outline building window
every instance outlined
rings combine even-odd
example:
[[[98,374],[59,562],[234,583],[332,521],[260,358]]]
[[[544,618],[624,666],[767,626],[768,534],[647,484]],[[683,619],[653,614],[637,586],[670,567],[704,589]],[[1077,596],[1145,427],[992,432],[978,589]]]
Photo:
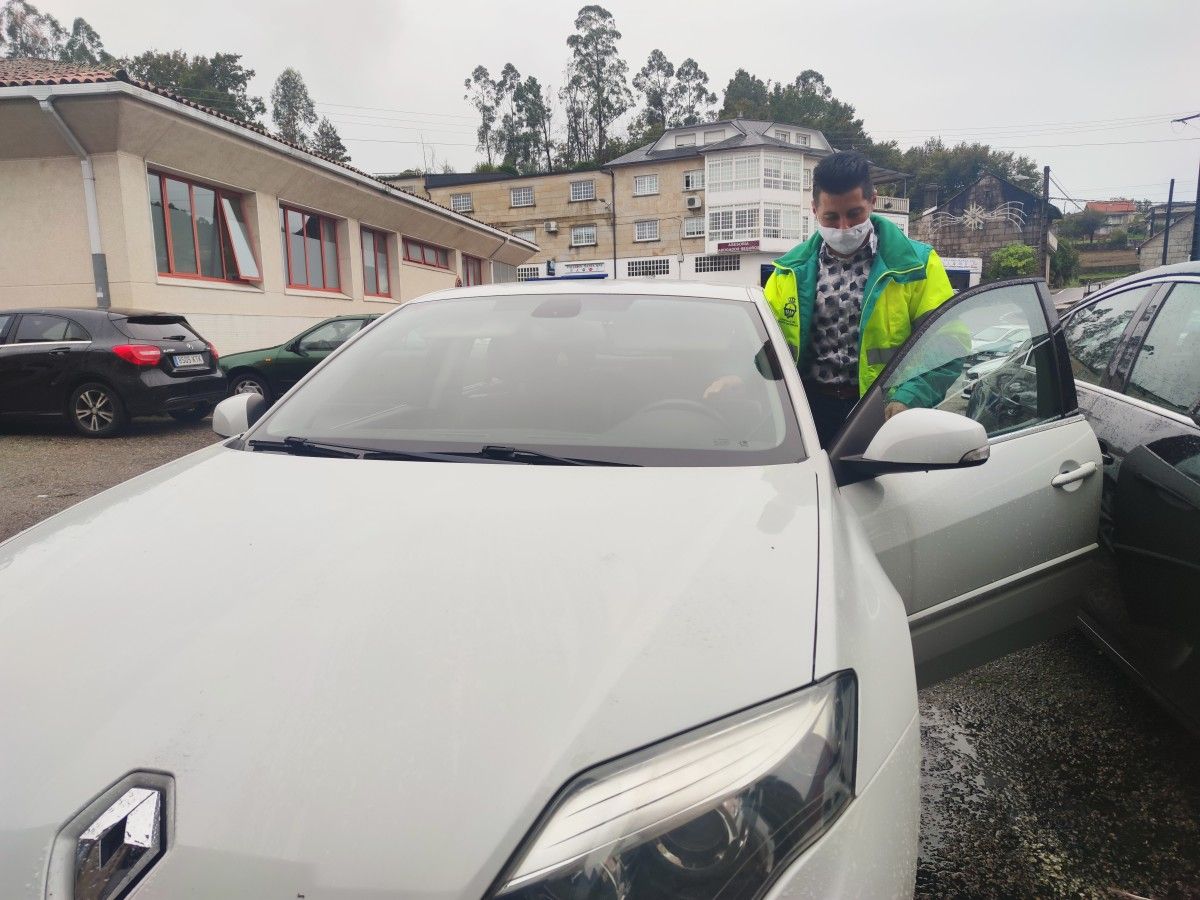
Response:
[[[627,264],[627,277],[670,275],[670,260],[666,256],[653,258],[630,260]]]
[[[653,195],[659,192],[658,174],[635,176],[634,183],[634,196],[638,196]]]
[[[339,253],[336,222],[332,218],[300,211],[290,207],[280,206],[281,231],[286,263],[288,287],[330,291],[340,291]]]
[[[595,200],[595,182],[592,180],[585,181],[575,181],[570,183],[570,201],[575,202]]]
[[[803,186],[805,190],[811,190],[812,186],[813,170],[810,168],[805,168],[803,178]]]
[[[521,282],[536,279],[540,277],[540,265],[532,265],[528,266],[518,266],[516,272],[516,281]]]
[[[695,133],[689,133],[675,136],[675,142],[674,146],[678,148],[695,146],[697,141]]]
[[[685,191],[699,190],[704,188],[704,171],[702,170],[690,170],[683,173]]]
[[[741,256],[737,254],[720,254],[718,255],[699,256],[694,259],[694,272],[699,273],[729,271],[740,271]]]
[[[162,274],[225,281],[258,281],[262,278],[249,241],[241,195],[150,171],[147,176],[156,255],[157,271]]]
[[[655,241],[659,240],[659,222],[656,220],[640,221],[635,223],[635,242]]]
[[[444,269],[450,269],[449,250],[410,239],[404,238],[404,256],[407,261],[431,266]]]
[[[704,144],[716,143],[724,140],[725,133],[723,129],[713,130],[705,131],[703,139]]]
[[[709,211],[708,224],[708,241],[731,241],[752,240],[760,238],[759,221],[760,210],[758,204],[717,207]]]
[[[386,234],[364,227],[360,229],[364,274],[364,293],[369,296],[390,297],[388,246]]]
[[[797,205],[778,205],[766,204],[763,209],[763,221],[762,238],[767,239],[778,239],[796,241],[807,237],[806,218],[802,207]]]
[[[532,243],[536,243],[536,233],[534,228],[522,228],[518,229],[513,229],[511,233],[515,237]]]
[[[571,247],[594,246],[597,242],[597,230],[595,224],[587,225],[573,226],[571,230]]]
[[[796,134],[796,143],[802,146],[810,146],[810,138],[808,134],[801,132]]]
[[[510,189],[510,203],[511,207],[529,207],[535,205],[534,196],[534,190],[532,186],[516,187]]]
[[[452,210],[460,213],[464,213],[473,211],[472,195],[469,193],[458,193],[450,195],[450,205]]]
[[[704,237],[705,233],[705,220],[704,216],[692,216],[683,218],[684,226],[683,236],[686,238],[699,237]]]
[[[802,157],[789,154],[765,154],[763,160],[763,187],[767,189],[798,191],[802,190],[803,172],[803,164]]]
[[[791,132],[784,130],[776,130],[774,133],[774,137],[778,140],[788,143],[792,142],[792,136]]]
[[[742,154],[725,154],[709,158],[707,166],[706,181],[706,189],[709,193],[758,189],[761,185],[761,157],[759,153],[744,153]]]
[[[463,253],[462,258],[463,280],[464,286],[473,286],[483,284],[483,260]]]

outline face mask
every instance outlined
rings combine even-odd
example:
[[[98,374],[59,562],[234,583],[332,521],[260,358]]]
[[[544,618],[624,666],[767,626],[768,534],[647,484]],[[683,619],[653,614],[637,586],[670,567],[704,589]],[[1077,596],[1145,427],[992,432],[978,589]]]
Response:
[[[831,228],[819,225],[817,227],[819,234],[834,252],[844,255],[848,255],[860,248],[873,230],[873,225],[869,218],[862,223],[851,228],[841,229]]]

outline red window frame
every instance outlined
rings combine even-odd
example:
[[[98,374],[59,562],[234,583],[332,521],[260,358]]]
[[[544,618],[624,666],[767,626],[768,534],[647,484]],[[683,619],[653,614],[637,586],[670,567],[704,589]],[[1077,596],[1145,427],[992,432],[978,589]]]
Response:
[[[473,286],[483,284],[482,271],[482,259],[463,253],[462,256],[463,280],[464,286]]]
[[[450,270],[450,251],[446,248],[408,238],[403,238],[405,262],[422,265],[445,270]],[[426,250],[432,251],[438,262],[432,264],[426,260],[424,255]]]
[[[343,294],[340,264],[340,238],[337,219],[318,213],[309,212],[298,207],[280,203],[281,231],[283,242],[286,286],[291,289],[319,291],[324,293]],[[320,287],[312,285],[306,282],[298,283],[292,281],[292,248],[287,224],[289,213],[294,213],[302,217],[301,233],[306,232],[309,220],[317,219],[319,223],[320,247],[323,283]],[[327,240],[325,227],[327,223],[332,226],[334,238],[333,242],[337,279],[337,286],[327,287],[323,284],[328,281],[325,265]],[[304,251],[304,271],[307,279],[309,270],[308,261],[308,239],[306,234],[302,244]]]
[[[373,292],[366,290],[366,259],[363,260],[364,272],[364,295],[392,299],[392,294],[390,290],[391,285],[390,260],[386,233],[377,230],[366,226],[360,226],[362,235],[371,235],[376,271],[376,283],[379,284],[380,261],[382,263],[388,287],[386,292]],[[362,242],[360,238],[360,248]]]
[[[224,283],[261,283],[261,273],[258,277],[243,276],[235,258],[231,261],[227,259],[225,249],[226,242],[221,235],[228,236],[229,230],[221,200],[226,199],[238,204],[245,219],[245,212],[241,194],[180,176],[150,169],[147,174],[158,179],[162,208],[162,215],[168,262],[168,272],[158,268],[156,251],[156,271],[165,277]],[[166,183],[168,179],[187,185],[193,236],[193,242],[196,264],[196,272],[175,272],[174,244]],[[219,277],[201,274],[201,255],[199,243],[199,229],[196,220],[195,187],[211,190],[214,194],[214,214],[218,223],[218,246],[220,250],[223,271],[234,271],[239,274],[235,277]]]

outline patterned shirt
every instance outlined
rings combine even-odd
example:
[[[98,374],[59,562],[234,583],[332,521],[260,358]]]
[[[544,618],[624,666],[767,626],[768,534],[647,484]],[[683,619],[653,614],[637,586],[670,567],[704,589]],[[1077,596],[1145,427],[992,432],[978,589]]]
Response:
[[[811,333],[811,362],[803,376],[818,383],[830,385],[856,385],[858,381],[859,326],[864,290],[877,248],[877,239],[873,230],[870,239],[849,258],[834,255],[825,244],[821,245]]]

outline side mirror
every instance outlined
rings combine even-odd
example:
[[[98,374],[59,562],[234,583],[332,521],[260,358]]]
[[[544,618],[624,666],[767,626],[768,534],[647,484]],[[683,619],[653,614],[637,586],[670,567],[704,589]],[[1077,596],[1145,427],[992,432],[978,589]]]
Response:
[[[212,415],[213,431],[223,437],[230,437],[243,433],[260,418],[267,408],[266,400],[258,393],[239,393],[222,400],[215,408]]]
[[[977,466],[987,461],[990,452],[986,431],[980,423],[960,415],[937,409],[910,409],[897,414],[883,424],[861,456],[846,457],[842,460],[863,478],[894,472],[922,471]]]

